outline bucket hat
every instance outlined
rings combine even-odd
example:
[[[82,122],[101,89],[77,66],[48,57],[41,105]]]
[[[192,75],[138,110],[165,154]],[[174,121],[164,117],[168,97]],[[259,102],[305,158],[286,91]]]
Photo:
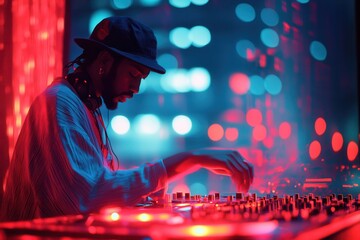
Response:
[[[125,57],[143,65],[158,73],[165,74],[165,69],[156,61],[157,42],[156,38],[151,28],[129,17],[121,16],[113,16],[104,19],[98,23],[92,32],[89,38],[75,38],[74,40],[82,49],[92,49],[97,48],[109,50],[115,54]]]

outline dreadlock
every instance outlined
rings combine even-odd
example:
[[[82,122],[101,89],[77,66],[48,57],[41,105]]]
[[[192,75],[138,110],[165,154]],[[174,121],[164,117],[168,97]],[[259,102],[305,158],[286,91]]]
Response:
[[[71,72],[78,68],[84,68],[94,61],[98,55],[100,51],[99,49],[85,49],[80,55],[73,60],[69,62],[65,65],[64,70],[65,75],[67,75],[71,70]]]

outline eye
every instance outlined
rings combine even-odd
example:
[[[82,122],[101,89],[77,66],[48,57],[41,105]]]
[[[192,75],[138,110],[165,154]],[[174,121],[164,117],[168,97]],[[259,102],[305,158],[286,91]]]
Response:
[[[133,78],[137,78],[141,77],[141,73],[140,72],[136,70],[133,70],[129,72],[130,76],[135,77]]]

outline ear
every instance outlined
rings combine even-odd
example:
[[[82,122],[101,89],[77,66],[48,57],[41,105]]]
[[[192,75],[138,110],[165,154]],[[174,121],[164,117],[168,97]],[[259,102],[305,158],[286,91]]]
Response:
[[[109,73],[115,61],[115,59],[112,54],[108,51],[107,50],[103,50],[99,52],[97,59],[97,67],[95,67],[99,70],[97,70],[100,75],[105,75]]]
[[[98,56],[99,62],[100,64],[106,66],[104,65],[109,65],[111,66],[114,61],[114,58],[110,52],[106,50],[101,50],[103,51],[100,51]]]

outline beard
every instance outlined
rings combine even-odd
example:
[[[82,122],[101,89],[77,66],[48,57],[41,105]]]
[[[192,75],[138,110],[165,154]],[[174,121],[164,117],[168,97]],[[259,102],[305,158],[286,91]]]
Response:
[[[112,77],[106,76],[103,80],[103,85],[104,89],[103,90],[102,97],[106,107],[110,110],[114,110],[117,108],[118,104],[118,103],[115,99],[117,95],[113,90],[113,84],[114,78]]]
[[[107,108],[107,109],[112,110],[113,110],[117,109],[118,103],[114,101],[112,100],[114,99],[111,99],[103,98],[105,105]]]
[[[114,91],[114,83],[116,75],[117,65],[118,67],[118,63],[116,60],[112,65],[110,70],[108,74],[104,75],[102,80],[103,84],[102,95],[103,100],[106,106],[109,110],[114,110],[117,108],[118,104],[118,102],[114,100],[117,95]]]
[[[134,94],[130,91],[122,92],[116,92],[116,83],[115,85],[116,78],[117,68],[119,64],[119,60],[114,62],[108,74],[104,75],[102,81],[103,82],[102,97],[106,107],[110,110],[115,110],[118,106],[119,97],[123,96],[122,97],[120,101],[125,103],[126,97],[132,97],[133,95]]]

